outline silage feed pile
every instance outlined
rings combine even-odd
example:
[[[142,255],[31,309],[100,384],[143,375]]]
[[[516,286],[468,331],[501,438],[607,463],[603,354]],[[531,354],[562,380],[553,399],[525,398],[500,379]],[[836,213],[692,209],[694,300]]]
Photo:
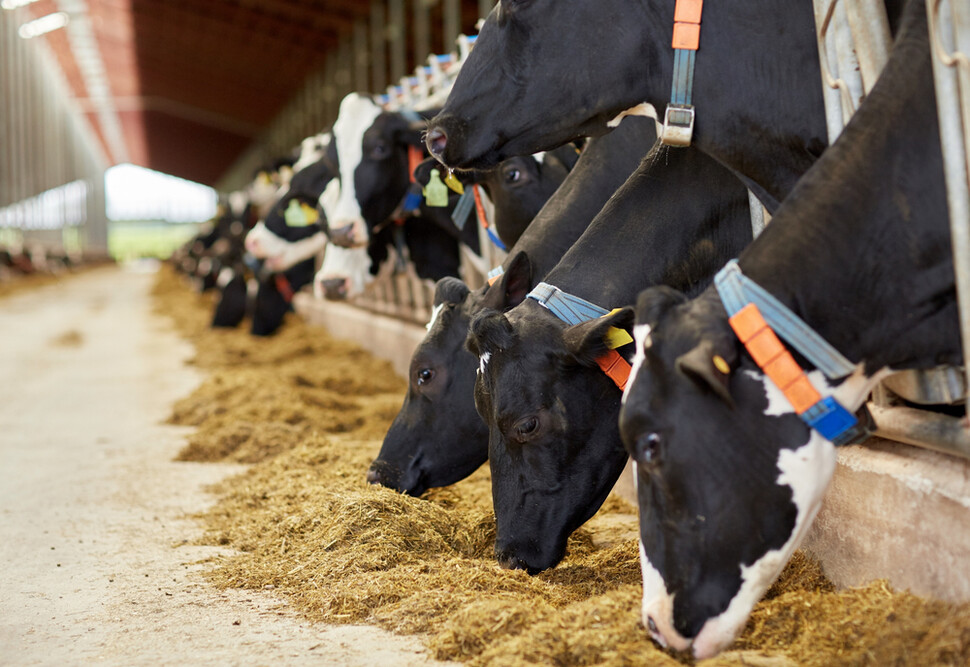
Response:
[[[167,268],[161,272],[154,294],[157,311],[170,316],[198,350],[194,361],[208,376],[198,390],[175,405],[171,422],[198,427],[180,459],[252,463],[248,471],[218,486],[219,503],[205,515],[206,543],[230,547],[236,554],[213,562],[209,577],[219,587],[275,590],[310,620],[331,623],[374,623],[399,633],[422,634],[435,657],[481,665],[691,665],[691,659],[659,651],[639,624],[640,580],[635,517],[623,501],[611,500],[595,519],[571,538],[568,557],[554,569],[536,576],[500,569],[492,557],[495,531],[487,467],[463,482],[416,499],[366,484],[364,475],[403,399],[405,384],[386,363],[290,315],[277,337],[256,339],[244,331],[210,331],[211,298],[196,295]],[[836,593],[811,559],[797,553],[782,577],[755,610],[741,638],[727,652],[703,665],[970,665],[970,605],[954,606],[892,591],[883,581]]]

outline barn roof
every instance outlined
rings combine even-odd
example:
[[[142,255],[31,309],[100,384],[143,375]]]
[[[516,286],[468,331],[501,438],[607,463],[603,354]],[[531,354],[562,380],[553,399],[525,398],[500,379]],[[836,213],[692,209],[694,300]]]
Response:
[[[369,0],[85,0],[40,0],[27,8],[34,17],[85,5],[91,32],[104,64],[111,99],[118,121],[113,129],[107,126],[98,98],[90,94],[69,29],[46,34],[78,103],[91,120],[111,162],[126,161],[212,185],[269,124],[312,72],[321,68],[328,53],[336,50],[339,40],[370,14]]]

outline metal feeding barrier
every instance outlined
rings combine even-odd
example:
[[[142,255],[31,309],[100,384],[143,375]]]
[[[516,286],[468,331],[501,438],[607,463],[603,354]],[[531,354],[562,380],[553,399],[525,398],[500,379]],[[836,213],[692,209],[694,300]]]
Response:
[[[396,244],[388,260],[383,263],[374,279],[362,294],[351,301],[352,305],[377,313],[421,324],[429,320],[433,306],[434,282],[418,277],[412,263],[408,260],[403,244]],[[426,65],[419,65],[412,75],[403,77],[398,84],[389,86],[384,94],[377,96],[377,101],[388,111],[422,111],[434,108],[443,104],[463,64],[474,46],[477,36],[459,35],[456,40],[457,52],[428,56]],[[460,271],[462,280],[473,290],[486,283],[488,271],[502,262],[507,254],[495,246],[482,224],[476,224],[481,254],[477,254],[463,244],[460,245],[461,258]],[[486,220],[493,219],[494,208],[483,191],[479,191]],[[473,211],[466,224],[473,224],[477,214]]]
[[[877,387],[868,406],[874,420],[878,436],[913,445],[970,458],[970,432],[966,420],[967,391],[970,384],[965,356],[970,348],[970,183],[967,178],[970,149],[965,132],[970,128],[970,62],[965,54],[970,51],[970,4],[962,1],[927,0],[927,7],[948,202],[965,366],[905,371],[893,375]],[[823,90],[830,144],[834,142],[877,79],[888,58],[892,39],[883,0],[814,0]]]

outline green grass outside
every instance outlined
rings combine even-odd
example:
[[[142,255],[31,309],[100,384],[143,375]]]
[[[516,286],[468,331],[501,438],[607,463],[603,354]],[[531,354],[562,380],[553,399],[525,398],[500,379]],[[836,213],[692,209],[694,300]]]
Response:
[[[197,233],[198,224],[178,224],[135,222],[110,222],[108,232],[109,254],[117,261],[123,261],[145,257],[153,257],[166,260],[179,246]]]

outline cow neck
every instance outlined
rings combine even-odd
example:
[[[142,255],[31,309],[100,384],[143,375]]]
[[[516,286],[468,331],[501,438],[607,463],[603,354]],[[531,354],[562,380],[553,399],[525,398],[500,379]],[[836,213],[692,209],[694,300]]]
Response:
[[[924,15],[920,30],[911,30],[905,39],[900,35],[890,60],[879,81],[840,138],[796,188],[761,236],[738,258],[741,270],[782,302],[850,360],[864,363],[867,376],[887,367],[896,369],[934,366],[943,363],[959,363],[960,348],[941,154]]]
[[[654,123],[651,119],[630,117],[609,134],[591,139],[579,157],[576,164],[556,191],[543,207],[510,250],[506,265],[518,251],[526,251],[531,261],[534,275],[538,278],[547,274],[582,235],[609,199],[636,169],[655,141]]]
[[[818,62],[814,17],[811,3],[793,3],[782,10],[764,0],[709,2],[703,9],[704,38],[698,53],[692,88],[692,104],[703,109],[703,123],[694,131],[691,143],[733,170],[772,213],[823,151],[828,142]],[[672,48],[673,3],[652,1],[648,6],[650,10],[638,53],[656,54],[641,65],[640,101],[647,101],[660,113],[669,102],[674,71],[674,52]],[[772,56],[784,52],[785,59]],[[749,37],[756,29],[757,39]],[[776,138],[766,140],[766,134]]]
[[[596,303],[613,306],[632,304],[641,290],[653,285],[666,284],[693,294],[701,290],[723,264],[746,245],[751,237],[747,192],[730,172],[694,148],[663,149],[647,156],[634,174],[613,197],[582,236],[544,280],[566,291]]]

